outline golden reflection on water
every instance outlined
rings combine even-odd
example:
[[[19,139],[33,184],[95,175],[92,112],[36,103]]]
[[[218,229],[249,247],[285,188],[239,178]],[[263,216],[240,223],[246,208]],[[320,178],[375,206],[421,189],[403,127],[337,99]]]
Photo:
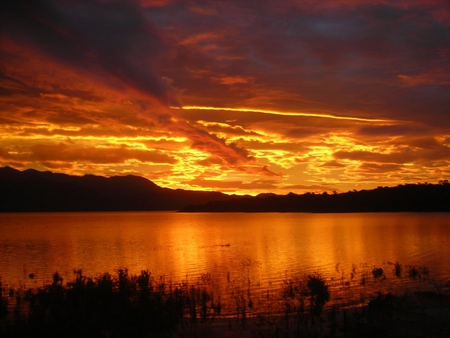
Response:
[[[354,263],[358,267],[365,263],[370,267],[397,260],[403,264],[427,265],[434,276],[442,278],[450,278],[450,266],[446,259],[450,253],[450,214],[280,214],[276,213],[260,214],[209,214],[205,213],[193,214],[153,212],[149,213],[78,213],[44,214],[0,214],[0,272],[3,282],[11,285],[36,284],[51,280],[52,275],[56,270],[67,279],[72,279],[74,269],[83,269],[84,275],[95,276],[105,272],[113,273],[119,268],[128,268],[130,273],[138,273],[142,270],[148,270],[157,276],[162,275],[175,281],[194,280],[203,273],[211,274],[221,290],[228,278],[242,283],[249,279],[256,288],[268,288],[290,275],[318,272],[329,278],[334,277],[343,272],[349,273]],[[31,280],[28,276],[31,272],[36,276]]]

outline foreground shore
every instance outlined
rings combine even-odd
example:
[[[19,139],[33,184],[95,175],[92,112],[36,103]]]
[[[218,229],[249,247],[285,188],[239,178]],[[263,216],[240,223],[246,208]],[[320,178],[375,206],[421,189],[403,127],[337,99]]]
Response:
[[[307,275],[302,278],[286,280],[278,295],[267,309],[257,307],[256,301],[244,292],[225,299],[216,295],[206,285],[168,282],[163,279],[156,279],[146,270],[137,275],[129,275],[127,269],[119,269],[115,275],[107,273],[97,277],[85,277],[79,269],[72,280],[65,283],[58,273],[54,274],[53,281],[35,289],[8,288],[0,283],[0,337],[41,336],[56,337],[284,337],[450,337],[450,281],[444,281],[433,291],[414,290],[398,293],[375,290],[367,300],[354,303],[330,301],[335,291],[320,274]],[[383,271],[375,267],[372,271],[373,279],[383,278]],[[355,285],[354,293],[358,292],[355,284],[348,283],[350,290]],[[409,270],[409,278],[418,278],[413,274]]]

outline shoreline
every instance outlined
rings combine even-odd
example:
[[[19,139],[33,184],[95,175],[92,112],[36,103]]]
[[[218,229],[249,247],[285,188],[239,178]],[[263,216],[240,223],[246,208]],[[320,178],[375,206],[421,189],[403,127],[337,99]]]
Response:
[[[232,297],[222,297],[198,281],[178,283],[154,278],[147,270],[138,275],[130,275],[126,269],[119,269],[115,275],[105,273],[96,277],[85,277],[81,270],[75,271],[74,279],[64,282],[59,273],[54,274],[53,281],[35,289],[7,289],[1,283],[0,322],[0,333],[6,337],[14,337],[26,333],[37,332],[49,336],[49,330],[56,330],[62,334],[76,325],[74,336],[101,336],[110,331],[118,333],[130,331],[130,325],[136,328],[136,336],[154,335],[168,337],[200,336],[205,337],[228,337],[232,336],[247,337],[292,337],[300,335],[323,337],[391,336],[396,337],[406,336],[411,337],[446,337],[450,331],[450,281],[441,281],[439,290],[431,281],[428,286],[436,287],[436,291],[424,291],[409,289],[405,292],[396,293],[382,287],[382,281],[369,286],[373,290],[358,302],[344,301],[340,303],[334,302],[336,289],[318,273],[287,280],[277,294],[272,294],[272,303],[259,302],[255,295],[244,289],[236,290]],[[349,294],[361,292],[356,286],[363,281],[346,284]],[[376,280],[383,277],[375,267],[370,278]],[[405,278],[420,278],[410,269]]]

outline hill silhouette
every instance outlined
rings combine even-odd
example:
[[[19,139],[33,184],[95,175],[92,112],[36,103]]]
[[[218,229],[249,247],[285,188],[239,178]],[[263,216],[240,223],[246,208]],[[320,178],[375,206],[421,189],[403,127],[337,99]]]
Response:
[[[144,178],[130,175],[126,176],[103,177],[94,175],[74,176],[49,172],[42,172],[31,169],[20,171],[7,166],[0,169],[0,212],[86,211],[140,211],[179,210],[185,212],[315,212],[319,213],[332,212],[450,212],[450,185],[448,181],[441,181],[437,184],[409,184],[392,187],[380,187],[372,190],[350,191],[346,193],[334,194],[325,193],[321,194],[308,193],[300,195],[292,193],[286,195],[262,194],[255,197],[249,196],[232,196],[217,192],[205,192],[163,188]]]
[[[31,169],[19,171],[10,167],[1,167],[0,172],[0,212],[73,211],[139,211],[178,210],[189,204],[202,204],[213,200],[218,201],[232,198],[231,196],[217,192],[188,191],[179,189],[175,190],[160,187],[145,178],[130,175],[126,176],[116,176],[108,178],[94,175],[74,176],[49,172],[42,172]]]
[[[189,205],[181,211],[186,212],[300,212],[332,213],[347,212],[450,212],[450,184],[446,181],[442,181],[438,184],[413,184],[399,185],[395,187],[381,187],[371,190],[351,191],[339,194],[330,194],[326,193],[320,194],[308,193],[299,195],[292,193],[285,195],[264,194],[253,197],[239,197],[224,201],[214,201],[199,205]]]

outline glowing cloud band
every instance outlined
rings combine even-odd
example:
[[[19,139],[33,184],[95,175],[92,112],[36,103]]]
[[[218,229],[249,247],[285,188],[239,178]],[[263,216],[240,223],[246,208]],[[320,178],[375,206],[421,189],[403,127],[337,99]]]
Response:
[[[210,110],[221,111],[244,112],[250,112],[275,115],[286,116],[310,117],[319,118],[324,118],[342,120],[348,120],[364,122],[381,122],[385,123],[389,122],[393,122],[392,120],[378,119],[373,119],[353,117],[343,116],[338,116],[327,114],[310,113],[296,112],[289,112],[266,110],[259,109],[241,108],[212,107],[194,106],[185,106],[181,107],[169,107],[173,109],[190,110]]]

